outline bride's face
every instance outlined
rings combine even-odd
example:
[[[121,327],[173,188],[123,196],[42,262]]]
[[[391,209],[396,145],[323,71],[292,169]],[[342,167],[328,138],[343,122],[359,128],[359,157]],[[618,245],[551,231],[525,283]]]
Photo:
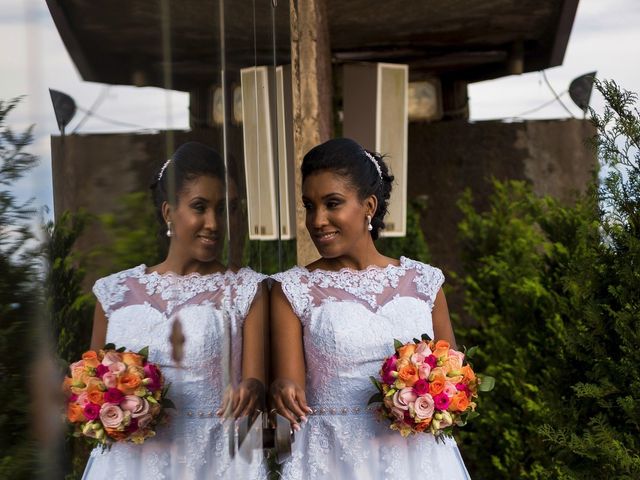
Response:
[[[369,214],[369,206],[359,198],[357,191],[345,176],[326,170],[313,173],[306,178],[302,186],[302,198],[304,207],[306,211],[306,226],[315,245],[322,257],[327,258],[333,258],[343,255],[353,254],[368,235],[366,215]]]
[[[224,236],[225,191],[224,185],[220,179],[210,176],[201,176],[186,182],[177,196],[177,206],[170,209],[170,219],[173,224],[173,235],[171,239],[171,249],[184,258],[205,263],[216,260],[223,242]]]

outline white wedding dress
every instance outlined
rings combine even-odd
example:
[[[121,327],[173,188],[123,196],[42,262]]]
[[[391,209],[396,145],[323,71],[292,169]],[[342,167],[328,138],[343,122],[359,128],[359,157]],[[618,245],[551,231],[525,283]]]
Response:
[[[93,290],[108,319],[106,341],[135,352],[149,346],[149,361],[157,364],[171,385],[167,396],[176,404],[176,410],[168,410],[170,417],[169,425],[158,425],[156,436],[139,445],[128,443],[116,443],[108,450],[93,449],[83,477],[88,480],[163,479],[266,478],[266,471],[261,450],[254,452],[252,461],[238,454],[232,459],[229,452],[229,434],[235,424],[230,420],[224,423],[215,415],[227,385],[241,380],[242,330],[243,322],[258,291],[259,284],[265,277],[247,268],[235,272],[180,276],[173,274],[146,273],[146,265],[141,265],[98,280]],[[178,315],[185,339],[183,360],[179,369],[174,363],[169,340],[174,317]]]
[[[402,257],[399,266],[373,267],[360,271],[345,269],[336,272],[295,267],[272,277],[279,282],[294,311],[302,323],[306,368],[306,399],[314,413],[296,434],[292,456],[283,466],[282,478],[291,480],[308,479],[356,480],[393,479],[469,479],[468,474],[455,441],[449,438],[437,443],[431,434],[414,435],[404,438],[397,432],[390,430],[388,422],[379,421],[367,402],[376,391],[368,376],[378,376],[383,360],[394,353],[393,339],[408,342],[424,333],[434,337],[431,313],[436,295],[444,280],[442,272],[434,267]]]

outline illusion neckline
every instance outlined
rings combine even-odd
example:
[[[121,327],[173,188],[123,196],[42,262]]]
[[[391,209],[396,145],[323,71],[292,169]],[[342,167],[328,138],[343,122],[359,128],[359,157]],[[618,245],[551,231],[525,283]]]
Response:
[[[338,270],[329,270],[318,268],[311,270],[304,266],[299,266],[299,268],[310,274],[321,273],[331,275],[337,275],[343,273],[357,274],[358,275],[365,274],[373,271],[376,272],[386,272],[396,270],[405,270],[409,259],[404,256],[400,256],[398,265],[391,263],[385,266],[369,265],[363,269],[356,269],[349,267],[343,267]]]
[[[160,273],[156,271],[147,272],[147,268],[148,269],[147,265],[143,263],[136,267],[140,276],[152,277],[164,279],[167,278],[173,278],[181,280],[189,280],[194,278],[199,279],[201,278],[218,277],[218,276],[222,277],[226,276],[229,272],[229,270],[222,272],[214,272],[206,274],[202,274],[198,272],[192,272],[188,274],[184,275],[177,274],[177,273],[172,271],[168,271],[164,273]]]

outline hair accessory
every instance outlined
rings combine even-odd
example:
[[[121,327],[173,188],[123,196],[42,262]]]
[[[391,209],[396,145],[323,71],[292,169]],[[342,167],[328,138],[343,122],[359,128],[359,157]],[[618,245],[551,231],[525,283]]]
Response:
[[[172,223],[173,222],[169,221],[167,223],[167,229],[166,233],[167,237],[172,237],[173,235]]]
[[[368,215],[366,216],[368,224],[367,227],[367,229],[370,233],[373,229],[373,227],[371,223],[372,219],[371,215]]]
[[[382,180],[382,171],[380,166],[378,162],[372,154],[365,150],[363,150],[365,154],[370,160],[374,165],[376,169],[381,180]]]
[[[168,159],[162,166],[158,175],[158,181],[160,181],[163,175],[171,160],[172,159]]]

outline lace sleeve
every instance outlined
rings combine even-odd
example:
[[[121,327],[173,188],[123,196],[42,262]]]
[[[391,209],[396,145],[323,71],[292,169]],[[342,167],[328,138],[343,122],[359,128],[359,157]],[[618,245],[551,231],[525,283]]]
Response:
[[[294,312],[301,322],[305,314],[313,299],[309,287],[308,280],[304,275],[304,271],[297,266],[287,271],[275,274],[271,278],[281,284],[282,289]]]
[[[121,281],[118,274],[114,274],[97,280],[92,289],[93,292],[105,313],[106,317],[109,318],[115,305],[123,301],[127,290],[127,288]]]
[[[438,268],[422,263],[416,262],[417,266],[417,274],[414,280],[416,284],[416,288],[419,294],[423,295],[429,304],[430,308],[433,309],[436,296],[443,284],[445,279],[443,272]]]
[[[265,275],[256,272],[248,268],[243,268],[235,275],[236,281],[232,287],[234,307],[240,318],[244,319],[248,314],[252,304],[257,295],[258,289],[261,282],[267,278]]]

